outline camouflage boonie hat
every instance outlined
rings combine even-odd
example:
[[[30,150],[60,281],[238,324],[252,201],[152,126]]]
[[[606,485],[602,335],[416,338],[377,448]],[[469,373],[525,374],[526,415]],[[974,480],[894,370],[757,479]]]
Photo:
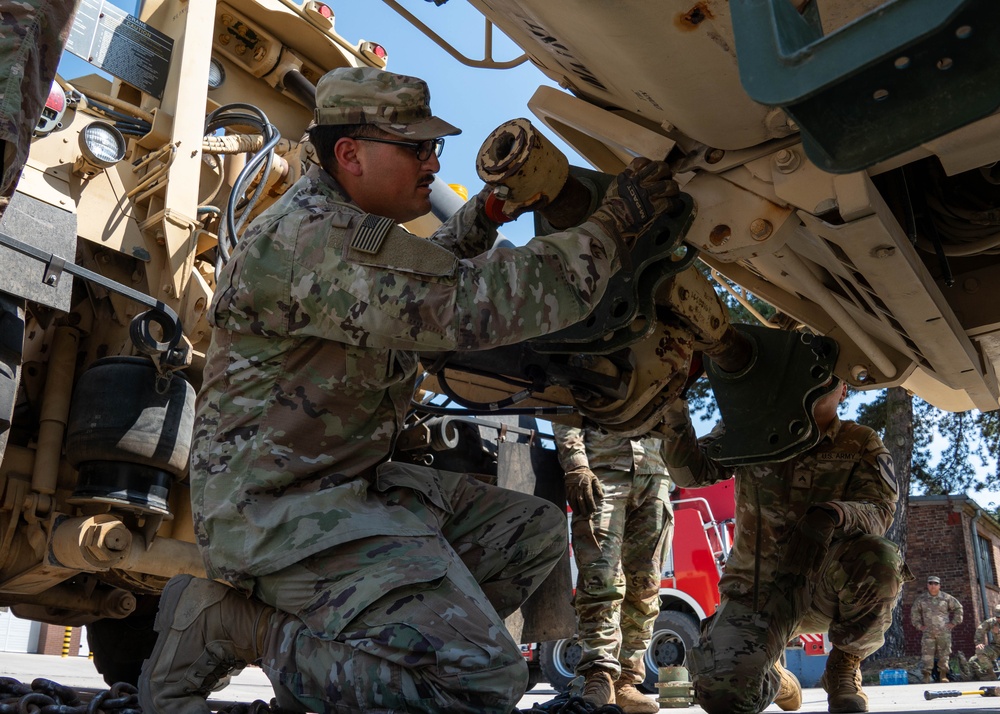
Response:
[[[431,114],[429,90],[426,83],[418,78],[401,75],[370,67],[355,68],[338,68],[327,73],[317,82],[315,120],[316,125],[372,124],[389,133],[404,138],[420,141],[458,134],[461,130]]]
[[[937,576],[931,576],[927,578],[927,583],[935,583],[940,584],[940,578]]]

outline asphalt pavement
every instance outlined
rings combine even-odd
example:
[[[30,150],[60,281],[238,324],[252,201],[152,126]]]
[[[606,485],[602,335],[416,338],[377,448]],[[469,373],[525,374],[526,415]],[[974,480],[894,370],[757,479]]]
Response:
[[[864,688],[869,697],[869,711],[896,714],[909,714],[913,712],[948,711],[954,714],[968,714],[973,712],[1000,711],[1000,699],[969,695],[928,700],[924,698],[924,691],[975,691],[984,683],[954,683],[949,684],[882,686],[872,686]],[[0,652],[0,677],[12,677],[28,684],[35,678],[43,677],[74,688],[102,689],[107,688],[91,661],[84,657],[68,657]],[[263,672],[255,667],[248,667],[231,681],[229,686],[213,695],[212,700],[220,702],[251,702],[255,700],[271,701],[272,690]],[[827,712],[826,693],[820,689],[804,689],[801,712]],[[543,682],[526,694],[517,707],[523,710],[552,699],[556,693]],[[695,714],[704,711],[699,707],[693,706],[683,710]],[[777,706],[771,705],[766,712],[780,712]]]

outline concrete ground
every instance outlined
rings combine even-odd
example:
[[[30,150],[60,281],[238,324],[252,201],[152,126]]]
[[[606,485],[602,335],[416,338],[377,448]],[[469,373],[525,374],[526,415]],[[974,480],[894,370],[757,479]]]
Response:
[[[912,712],[947,711],[957,714],[1000,710],[1000,698],[986,698],[974,695],[925,700],[924,691],[977,690],[980,684],[957,683],[953,684],[883,686],[865,687],[870,700],[869,711],[899,714],[908,714]],[[74,688],[102,689],[107,687],[89,659],[82,657],[66,657],[4,653],[0,652],[0,677],[12,677],[28,684],[37,677],[43,677]],[[250,702],[256,700],[270,701],[272,695],[270,685],[261,670],[251,667],[235,678],[227,688],[215,694],[212,699],[225,702]],[[826,694],[821,689],[804,689],[802,712],[827,712]],[[543,682],[526,694],[518,705],[520,709],[530,709],[533,704],[546,702],[555,696],[555,692]],[[704,711],[699,707],[692,706],[684,711],[695,713]],[[771,705],[766,712],[780,712],[777,706]]]

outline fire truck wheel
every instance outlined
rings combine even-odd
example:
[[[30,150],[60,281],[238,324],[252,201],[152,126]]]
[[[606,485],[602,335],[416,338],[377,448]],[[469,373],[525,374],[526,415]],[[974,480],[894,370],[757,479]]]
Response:
[[[670,666],[684,666],[688,653],[699,641],[699,622],[695,616],[677,611],[666,610],[661,612],[656,621],[650,645],[645,655],[644,661],[646,672],[645,681],[638,687],[646,693],[657,693],[656,683],[659,675],[659,667]]]
[[[539,664],[542,675],[550,684],[555,691],[560,693],[564,691],[575,676],[575,668],[580,659],[581,651],[574,637],[554,641],[542,642],[539,647]]]

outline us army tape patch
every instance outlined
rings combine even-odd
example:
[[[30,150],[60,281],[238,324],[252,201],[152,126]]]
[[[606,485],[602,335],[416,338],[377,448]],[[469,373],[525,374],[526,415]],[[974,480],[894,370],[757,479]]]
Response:
[[[361,252],[374,255],[378,253],[386,237],[395,225],[392,219],[371,214],[366,214],[355,232],[349,247]]]
[[[898,488],[894,471],[892,458],[888,453],[878,455],[877,460],[880,474],[885,482],[888,484],[894,493],[898,491]]]

